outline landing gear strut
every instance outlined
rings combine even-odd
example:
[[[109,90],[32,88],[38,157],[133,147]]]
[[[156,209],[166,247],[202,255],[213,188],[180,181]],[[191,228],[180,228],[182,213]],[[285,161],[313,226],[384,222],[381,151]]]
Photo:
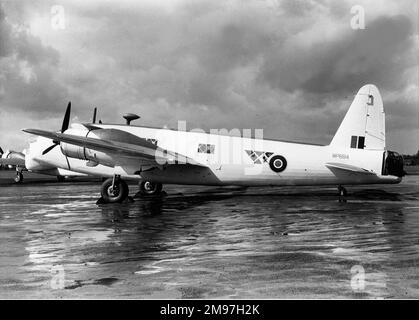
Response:
[[[14,179],[15,183],[22,183],[23,181],[23,175],[21,171],[16,171],[16,177]]]
[[[338,191],[339,195],[340,196],[342,197],[347,196],[347,191],[343,186],[339,185],[338,187]]]
[[[143,195],[157,195],[161,193],[162,189],[162,184],[160,183],[155,183],[148,181],[141,181],[139,185],[140,193]]]
[[[115,175],[113,178],[109,178],[103,182],[101,188],[101,192],[102,198],[105,203],[115,203],[124,201],[128,197],[129,191],[128,185],[125,181],[121,179],[119,175]]]

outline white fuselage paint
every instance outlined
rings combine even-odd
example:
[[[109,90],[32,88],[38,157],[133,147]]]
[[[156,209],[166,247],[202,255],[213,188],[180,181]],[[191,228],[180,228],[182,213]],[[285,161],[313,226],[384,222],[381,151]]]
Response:
[[[381,175],[383,160],[383,150],[368,150],[309,145],[303,144],[261,139],[255,139],[197,132],[192,132],[134,126],[103,124],[94,125],[104,129],[117,129],[128,132],[145,139],[156,139],[159,147],[181,154],[201,163],[203,167],[188,165],[169,165],[150,170],[136,159],[120,157],[116,154],[110,154],[115,161],[115,167],[100,164],[94,167],[88,167],[85,160],[81,160],[63,156],[59,147],[55,148],[53,152],[60,152],[61,156],[52,153],[47,159],[39,160],[40,150],[32,153],[32,162],[41,163],[85,174],[103,176],[112,176],[119,173],[123,178],[134,179],[145,179],[166,184],[219,185],[237,185],[250,186],[273,185],[325,185],[348,184],[373,184],[396,183],[401,181],[401,177]],[[283,172],[277,173],[270,169],[269,163],[255,164],[245,150],[268,152],[285,157],[287,161],[287,167]],[[352,173],[335,174],[325,164],[335,162],[359,167],[375,173],[371,175]],[[199,153],[198,148],[200,144],[210,144],[215,146],[213,154]],[[95,138],[94,130],[89,133],[89,137]],[[29,159],[27,165],[28,169],[30,165]]]

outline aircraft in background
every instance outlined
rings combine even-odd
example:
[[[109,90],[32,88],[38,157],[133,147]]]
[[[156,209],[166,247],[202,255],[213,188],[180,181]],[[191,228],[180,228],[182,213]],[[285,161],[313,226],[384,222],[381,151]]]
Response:
[[[15,179],[14,179],[16,183],[19,183],[23,181],[23,175],[21,171],[26,170],[25,163],[25,153],[24,155],[25,149],[23,152],[19,152],[11,150],[6,150],[4,153],[2,149],[0,149],[0,164],[1,166],[5,166],[11,169],[14,166],[16,169],[16,175]]]
[[[87,174],[109,177],[102,185],[101,192],[104,203],[120,202],[127,198],[129,191],[128,186],[124,179],[140,179],[140,191],[144,194],[159,194],[162,189],[162,184],[264,186],[280,186],[337,185],[340,195],[346,195],[345,185],[399,183],[404,175],[403,158],[395,152],[385,150],[385,115],[381,96],[376,86],[370,84],[362,87],[358,92],[330,144],[324,146],[273,140],[194,132],[130,125],[131,120],[139,116],[131,115],[126,116],[127,124],[74,124],[68,129],[64,128],[58,133],[35,129],[24,129],[25,132],[44,137],[52,140],[52,145],[45,149],[45,145],[32,145],[25,159],[26,168],[31,169],[34,163],[54,149],[61,152],[65,157],[54,157],[48,164],[64,169]],[[230,156],[237,157],[242,161],[232,161]],[[67,108],[65,123],[69,112]]]

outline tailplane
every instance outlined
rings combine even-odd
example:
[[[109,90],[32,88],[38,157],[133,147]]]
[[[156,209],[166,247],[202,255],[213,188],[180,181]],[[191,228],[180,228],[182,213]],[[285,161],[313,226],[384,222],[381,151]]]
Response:
[[[375,85],[369,84],[362,87],[358,92],[330,144],[332,146],[343,148],[353,148],[371,150],[385,150],[385,116],[382,99],[378,89]]]

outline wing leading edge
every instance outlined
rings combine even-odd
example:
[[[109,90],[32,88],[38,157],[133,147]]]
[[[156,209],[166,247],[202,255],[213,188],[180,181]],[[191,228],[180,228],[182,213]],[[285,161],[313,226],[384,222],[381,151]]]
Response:
[[[112,154],[124,157],[140,159],[148,163],[153,162],[158,165],[169,164],[189,164],[201,166],[205,166],[190,158],[180,154],[157,147],[153,144],[141,138],[141,145],[121,142],[119,141],[96,139],[96,138],[85,137],[62,133],[52,132],[36,129],[23,129],[23,131],[32,134],[45,137],[57,141],[63,142],[98,151]]]

